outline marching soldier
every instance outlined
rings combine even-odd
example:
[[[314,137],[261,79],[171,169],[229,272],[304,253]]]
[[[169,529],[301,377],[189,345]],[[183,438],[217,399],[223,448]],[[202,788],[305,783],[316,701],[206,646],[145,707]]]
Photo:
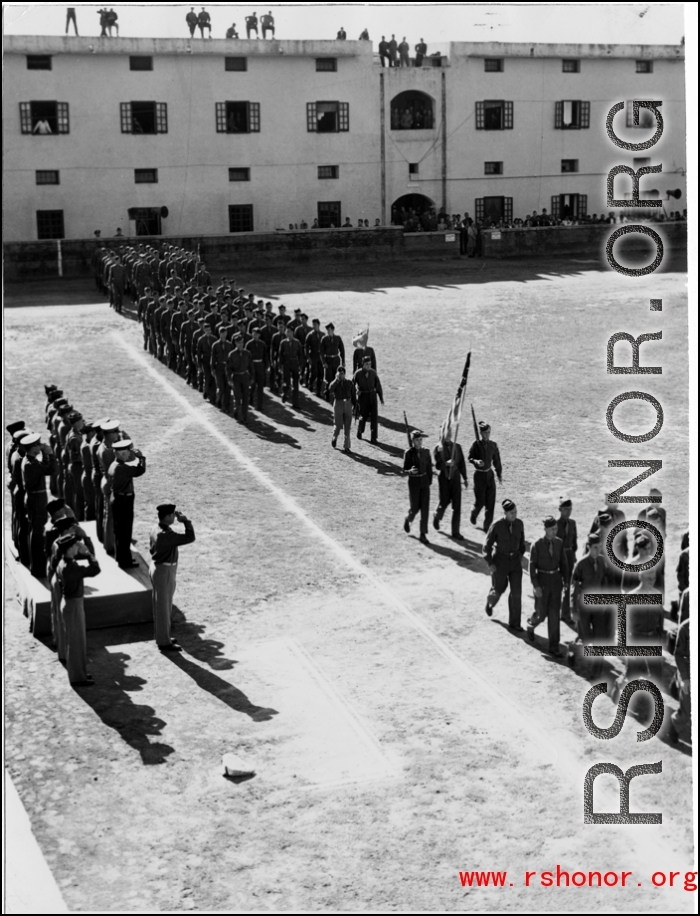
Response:
[[[324,368],[325,381],[326,385],[326,394],[327,396],[328,387],[334,378],[339,365],[345,365],[345,351],[343,342],[339,335],[335,335],[335,328],[333,323],[329,323],[326,327],[327,334],[321,339],[319,351],[320,358]]]
[[[243,339],[241,335],[237,335],[234,339],[234,347],[229,354],[228,363],[228,372],[230,385],[234,396],[234,402],[235,416],[238,421],[244,423],[248,423],[248,408],[249,404],[252,357],[249,351],[243,349]]]
[[[294,336],[301,346],[300,355],[300,382],[309,388],[309,367],[305,349],[306,339],[311,330],[308,324],[308,316],[302,312],[299,317],[299,323],[294,330]]]
[[[492,585],[486,602],[485,613],[491,618],[495,606],[503,593],[510,587],[508,599],[509,617],[508,628],[515,632],[522,632],[521,619],[522,572],[522,558],[525,553],[525,540],[523,523],[517,516],[517,505],[510,499],[502,500],[503,517],[492,524],[488,531],[483,551],[492,579]]]
[[[346,379],[345,366],[338,366],[335,379],[331,383],[329,387],[329,396],[333,404],[334,416],[334,430],[331,444],[334,449],[341,431],[344,435],[344,442],[343,449],[345,453],[350,453],[350,435],[354,398],[354,387],[352,382]]]
[[[134,449],[131,439],[120,439],[113,444],[114,459],[108,470],[108,477],[110,482],[111,506],[114,527],[115,549],[115,558],[121,569],[128,569],[139,566],[131,554],[131,541],[133,530],[134,504],[134,490],[133,479],[144,474],[146,470],[146,459],[138,449]]]
[[[585,595],[600,593],[604,590],[606,579],[606,566],[601,554],[603,547],[599,534],[592,534],[587,537],[588,553],[576,563],[571,579],[573,583],[573,614],[578,636],[578,642],[584,645],[595,644],[607,644],[612,636],[610,609],[602,606],[586,605],[584,601]],[[600,665],[592,665],[588,667],[599,669]]]
[[[572,618],[570,597],[571,593],[571,577],[576,564],[577,544],[577,531],[576,522],[571,518],[572,504],[571,499],[561,499],[559,505],[560,516],[557,522],[556,536],[563,541],[567,561],[568,577],[564,580],[562,597],[561,620],[575,629],[575,623]]]
[[[216,383],[215,405],[227,413],[230,411],[230,389],[227,374],[227,363],[231,347],[227,335],[229,326],[223,322],[218,328],[219,338],[211,347],[211,365]]]
[[[20,441],[25,453],[21,466],[22,480],[25,498],[25,509],[28,525],[29,547],[29,569],[36,579],[44,578],[46,561],[44,550],[44,528],[48,519],[46,477],[51,474],[56,459],[49,445],[41,443],[41,437],[37,432],[23,437]]]
[[[283,381],[283,388],[282,403],[290,399],[293,408],[297,409],[299,405],[299,385],[301,358],[303,350],[301,345],[294,335],[294,329],[290,323],[286,328],[286,339],[281,341],[279,351],[279,363],[282,369]]]
[[[320,353],[320,347],[323,335],[320,329],[320,319],[313,319],[312,324],[312,329],[307,335],[305,342],[305,349],[309,371],[309,390],[314,391],[319,398],[321,396],[324,368]]]
[[[543,520],[545,535],[534,543],[530,552],[530,576],[535,594],[535,609],[528,621],[527,635],[529,640],[534,643],[534,629],[540,623],[547,618],[548,624],[549,651],[555,657],[560,657],[561,653],[559,648],[560,632],[560,609],[563,584],[569,576],[566,554],[563,541],[556,536],[557,528],[557,521],[552,515]]]
[[[434,462],[438,475],[439,495],[440,499],[438,507],[433,517],[433,527],[439,531],[441,521],[448,507],[452,505],[451,531],[453,540],[465,540],[460,532],[462,487],[462,480],[467,486],[466,465],[461,446],[453,442],[448,432],[434,450]]]
[[[409,511],[404,521],[404,531],[410,534],[410,526],[416,515],[420,512],[420,541],[425,544],[429,544],[427,536],[430,502],[430,488],[432,484],[433,468],[430,451],[423,447],[424,439],[423,433],[414,429],[411,434],[412,446],[404,453],[403,472],[408,475],[409,500]]]
[[[100,567],[94,557],[73,533],[66,533],[57,540],[62,555],[56,570],[56,577],[60,587],[61,595],[60,613],[62,630],[65,640],[66,669],[69,681],[72,686],[93,686],[94,680],[87,672],[87,644],[83,597],[84,593],[83,579],[99,575]],[[81,561],[87,561],[87,566],[83,566]]]
[[[484,531],[488,531],[493,519],[496,495],[496,486],[494,478],[494,469],[500,485],[502,481],[502,470],[500,454],[497,444],[491,440],[491,426],[481,420],[478,425],[480,437],[473,442],[468,454],[468,460],[475,468],[473,477],[474,493],[475,499],[470,518],[472,524],[476,525],[480,510],[485,507]]]
[[[252,325],[252,338],[246,345],[246,349],[251,355],[251,371],[252,375],[251,398],[255,400],[256,409],[261,412],[263,408],[263,396],[267,365],[267,347],[261,338],[262,328],[258,325]]]
[[[354,347],[353,358],[353,371],[355,372],[363,366],[365,357],[369,355],[371,362],[371,367],[376,373],[377,367],[376,355],[374,349],[367,344],[368,339],[369,329],[366,329],[353,338],[352,342]]]
[[[150,532],[150,546],[151,562],[149,570],[153,588],[152,592],[155,642],[161,651],[180,651],[181,647],[170,637],[173,599],[176,586],[176,576],[179,557],[179,547],[195,541],[195,533],[192,523],[184,514],[177,512],[175,504],[162,504],[157,507],[158,523]],[[185,529],[184,533],[173,531],[171,527],[176,520],[182,523]]]
[[[377,399],[384,405],[383,392],[380,379],[371,365],[371,357],[368,353],[364,358],[362,368],[354,372],[353,381],[356,391],[356,400],[359,411],[359,419],[357,433],[357,438],[361,439],[368,419],[370,421],[371,443],[376,445],[378,436],[378,412]]]
[[[193,356],[193,337],[197,328],[196,311],[194,308],[188,311],[180,329],[179,352],[180,350],[180,364],[178,368],[179,373],[185,378],[187,384],[194,387],[196,383],[196,365]]]

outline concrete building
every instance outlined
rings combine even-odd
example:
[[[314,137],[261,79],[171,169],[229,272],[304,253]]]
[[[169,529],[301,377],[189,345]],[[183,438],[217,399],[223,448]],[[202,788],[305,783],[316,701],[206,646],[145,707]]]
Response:
[[[384,69],[367,41],[172,40],[18,36],[5,38],[5,90],[3,98],[5,241],[91,237],[96,229],[103,234],[182,236],[281,229],[317,220],[323,226],[391,221],[392,207],[430,205],[495,221],[545,209],[561,216],[605,211],[605,177],[612,164],[663,164],[664,174],[643,177],[642,192],[680,190],[668,208],[685,208],[685,123],[684,62],[682,46],[539,45],[453,42],[444,54],[424,59],[422,67]],[[605,117],[613,103],[637,98],[663,101],[664,135],[650,153],[617,151],[605,133]],[[614,121],[618,135],[632,143],[650,137],[647,121],[635,129],[624,111]],[[616,181],[617,197],[632,190],[622,177]]]

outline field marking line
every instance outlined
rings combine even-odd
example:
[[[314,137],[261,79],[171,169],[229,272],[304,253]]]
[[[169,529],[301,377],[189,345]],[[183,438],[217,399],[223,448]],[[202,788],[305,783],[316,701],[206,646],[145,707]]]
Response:
[[[530,745],[534,745],[537,757],[541,758],[543,748],[549,748],[555,763],[560,756],[560,750],[545,731],[522,709],[506,696],[481,672],[463,658],[432,630],[422,618],[408,607],[381,578],[365,566],[350,552],[312,520],[293,498],[276,484],[232,441],[209,420],[200,408],[196,407],[165,378],[146,357],[116,331],[111,331],[112,335],[133,359],[192,416],[231,453],[238,463],[244,468],[278,500],[285,510],[297,517],[315,538],[319,540],[353,572],[367,579],[388,605],[403,616],[415,630],[430,642],[437,651],[463,673],[471,685],[485,700],[499,707],[499,711],[517,733],[524,733]]]

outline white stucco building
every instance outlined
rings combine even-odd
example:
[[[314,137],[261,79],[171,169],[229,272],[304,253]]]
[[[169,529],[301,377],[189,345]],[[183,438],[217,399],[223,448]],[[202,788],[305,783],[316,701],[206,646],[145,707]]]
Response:
[[[686,207],[684,55],[682,46],[543,45],[454,42],[441,57],[426,58],[421,68],[382,68],[369,42],[20,37],[5,38],[5,88],[3,104],[5,241],[91,237],[93,232],[177,236],[267,230],[319,219],[322,226],[361,219],[389,224],[393,206],[417,203],[488,218],[522,216],[543,208],[561,214],[605,211],[605,177],[612,164],[663,164],[664,174],[642,178],[642,192],[681,191],[667,206],[676,211]],[[665,134],[651,151],[617,151],[605,133],[605,118],[612,103],[634,99],[661,100]],[[620,137],[633,143],[654,133],[645,122],[633,128],[623,110],[614,123]],[[620,197],[631,190],[620,177],[615,191]]]

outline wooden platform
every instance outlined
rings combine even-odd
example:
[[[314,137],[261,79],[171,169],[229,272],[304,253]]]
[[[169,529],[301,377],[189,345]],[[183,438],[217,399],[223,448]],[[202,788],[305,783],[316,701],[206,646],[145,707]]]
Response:
[[[121,570],[114,559],[107,554],[97,536],[95,522],[83,522],[82,526],[93,542],[101,569],[99,576],[85,580],[84,603],[87,629],[111,627],[139,623],[153,623],[151,585],[147,564],[141,555],[132,548],[132,556],[140,565],[129,571]],[[50,593],[47,579],[37,580],[19,561],[10,534],[7,530],[4,537],[6,562],[17,583],[25,615],[29,618],[30,628],[38,637],[51,633],[50,608]]]

